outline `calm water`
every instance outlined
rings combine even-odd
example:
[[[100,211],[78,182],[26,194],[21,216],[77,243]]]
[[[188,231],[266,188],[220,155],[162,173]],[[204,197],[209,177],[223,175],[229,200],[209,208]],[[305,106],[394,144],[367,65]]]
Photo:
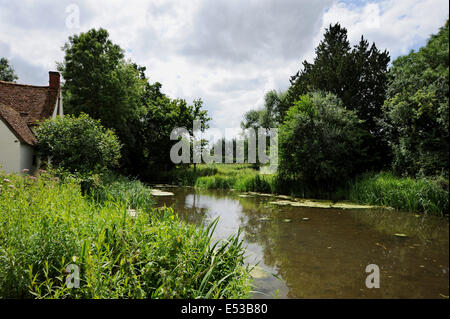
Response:
[[[238,193],[227,191],[178,188],[162,188],[175,194],[175,196],[157,198],[158,206],[172,206],[183,219],[198,225],[207,224],[216,218],[220,218],[214,237],[220,239],[236,233],[240,227],[247,252],[247,263],[257,264],[268,274],[264,277],[255,279],[253,298],[342,298],[442,298],[449,295],[449,228],[448,219],[384,210],[342,210],[277,206],[267,203],[277,198],[257,196],[241,198]],[[369,289],[365,287],[366,267],[371,263],[380,267],[380,288]],[[396,237],[396,233],[406,233],[409,237]]]

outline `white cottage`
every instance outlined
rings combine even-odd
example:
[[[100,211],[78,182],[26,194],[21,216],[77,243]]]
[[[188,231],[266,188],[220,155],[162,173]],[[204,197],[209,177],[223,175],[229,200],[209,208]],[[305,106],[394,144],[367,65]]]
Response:
[[[62,99],[60,85],[60,73],[51,71],[49,74],[49,86],[36,86],[0,81],[0,169],[10,173],[16,173],[21,172],[25,169],[33,171],[38,167],[38,161],[34,153],[34,147],[37,142],[33,129],[39,120],[63,115]]]

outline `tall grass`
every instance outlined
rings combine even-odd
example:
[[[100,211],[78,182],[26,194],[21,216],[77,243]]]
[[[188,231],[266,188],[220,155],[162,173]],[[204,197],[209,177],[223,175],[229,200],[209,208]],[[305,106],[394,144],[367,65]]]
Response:
[[[368,174],[361,177],[351,183],[349,191],[349,199],[353,201],[361,203],[388,206],[398,209],[416,212],[423,212],[437,214],[449,213],[449,196],[448,179],[442,178],[433,180],[424,178],[418,179],[394,177],[391,173],[384,172],[376,174]]]
[[[128,208],[139,209],[147,211],[151,210],[155,202],[152,197],[151,193],[151,189],[138,180],[131,180],[127,177],[114,175],[115,174],[110,174],[102,177],[101,183],[91,186],[88,192],[89,197],[101,204],[111,201],[124,203]]]
[[[37,179],[0,173],[0,297],[5,298],[188,298],[244,298],[248,296],[250,276],[244,262],[242,245],[238,236],[231,237],[226,241],[211,243],[215,222],[205,229],[182,223],[171,209],[155,210],[149,209],[146,202],[142,202],[133,195],[141,186],[132,185],[130,193],[114,183],[97,192],[97,200],[81,195],[80,184],[74,180],[57,181],[51,176],[44,174]],[[65,269],[70,263],[80,267],[80,287],[69,289],[65,283],[67,276]],[[133,216],[129,214],[129,206],[137,207],[137,214]]]

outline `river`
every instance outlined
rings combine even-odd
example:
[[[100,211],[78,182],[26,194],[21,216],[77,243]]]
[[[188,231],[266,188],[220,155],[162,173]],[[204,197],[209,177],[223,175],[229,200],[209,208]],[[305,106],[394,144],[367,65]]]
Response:
[[[448,218],[431,216],[381,209],[332,209],[283,206],[269,204],[276,197],[257,196],[222,190],[202,190],[191,188],[171,187],[160,189],[173,192],[174,196],[156,197],[158,207],[165,206],[172,207],[185,221],[199,225],[206,225],[219,216],[219,221],[214,235],[216,239],[223,239],[241,229],[246,251],[246,262],[255,266],[252,298],[446,298],[449,294],[449,229]],[[371,273],[366,273],[366,267],[373,263],[379,267],[379,288],[367,288],[366,279]]]

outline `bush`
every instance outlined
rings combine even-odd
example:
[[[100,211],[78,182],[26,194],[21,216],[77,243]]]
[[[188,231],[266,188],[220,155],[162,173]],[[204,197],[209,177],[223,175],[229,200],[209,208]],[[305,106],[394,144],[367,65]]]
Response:
[[[280,127],[279,141],[280,160],[279,171],[284,179],[293,179],[304,184],[308,188],[320,192],[333,190],[344,181],[355,175],[362,152],[360,148],[363,133],[360,127],[361,122],[354,111],[345,110],[340,99],[330,93],[313,93],[308,95],[303,95],[288,111],[285,122]]]
[[[80,186],[74,179],[68,178],[62,182],[45,173],[38,178],[4,175],[0,174],[0,298],[203,298],[248,298],[250,277],[243,256],[244,251],[238,235],[213,244],[212,236],[216,223],[211,224],[207,229],[201,229],[182,222],[171,209],[138,210],[135,217],[128,213],[128,203],[113,196],[100,204],[80,194]],[[70,263],[80,267],[80,288],[68,289],[65,284],[67,274],[65,270]]]
[[[65,169],[72,173],[87,174],[94,172],[102,172],[107,168],[111,168],[117,165],[120,157],[120,144],[118,139],[112,130],[106,129],[101,126],[100,122],[91,118],[87,114],[82,114],[78,117],[68,115],[54,119],[48,119],[43,121],[36,129],[36,134],[38,141],[37,149],[38,153],[42,159],[50,158],[52,165]]]

